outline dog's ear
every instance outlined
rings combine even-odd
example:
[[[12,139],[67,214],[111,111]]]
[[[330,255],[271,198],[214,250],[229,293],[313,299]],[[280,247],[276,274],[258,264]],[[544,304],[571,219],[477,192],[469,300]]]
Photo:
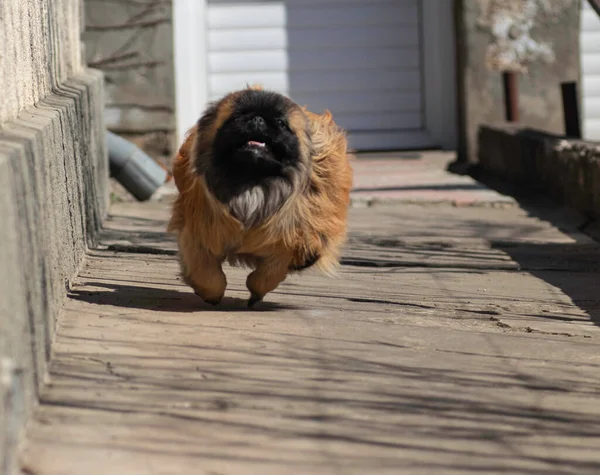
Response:
[[[197,130],[197,126],[195,126],[187,131],[184,142],[179,149],[175,158],[172,164],[172,173],[176,186],[180,191],[188,188],[190,182],[188,169],[195,139]]]
[[[299,141],[300,152],[302,156],[307,161],[312,157],[313,151],[310,124],[310,120],[302,108],[295,108],[287,112],[288,125]]]
[[[264,87],[263,86],[259,84],[255,84],[251,85],[247,83],[246,84],[246,88],[249,90],[259,91],[263,91],[264,89]]]
[[[304,109],[309,121],[310,134],[314,152],[313,159],[320,160],[324,158],[337,155],[346,157],[348,144],[345,131],[336,124],[330,111],[326,110],[321,114],[316,114]]]
[[[196,126],[196,132],[191,152],[191,161],[193,165],[198,173],[203,173],[208,165],[210,158],[209,153],[214,136],[216,132],[215,125],[218,114],[218,103],[211,104],[199,120]]]
[[[193,159],[197,172],[203,173],[209,164],[210,157],[210,153],[216,134],[221,127],[231,116],[235,108],[235,101],[240,92],[229,94],[219,101],[210,104],[206,111],[197,123],[195,140],[193,148]]]

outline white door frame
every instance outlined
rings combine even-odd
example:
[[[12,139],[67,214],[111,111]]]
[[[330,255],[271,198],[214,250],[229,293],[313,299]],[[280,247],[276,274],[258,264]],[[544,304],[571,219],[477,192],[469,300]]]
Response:
[[[599,86],[598,77],[600,73],[600,58],[597,38],[600,31],[600,18],[588,0],[582,0],[580,10],[580,22],[581,26],[579,34],[580,54],[580,76],[579,80],[580,86],[581,127],[583,140],[600,141],[600,116],[596,105],[600,96],[598,90]]]
[[[182,143],[186,132],[197,122],[207,105],[207,82],[208,78],[207,63],[207,32],[206,24],[207,0],[174,0],[173,8],[174,57],[176,109],[176,126],[177,146]]]
[[[430,139],[432,146],[439,146],[445,149],[455,149],[457,144],[456,101],[457,97],[454,11],[454,0],[420,0],[422,28],[422,37],[421,55],[423,64],[424,112],[424,132]],[[207,0],[174,0],[173,8],[174,28],[174,44],[176,99],[177,142],[181,144],[187,130],[195,124],[207,105],[208,96],[207,43]]]
[[[456,58],[455,41],[456,35],[454,21],[454,0],[421,0],[421,7],[422,35],[422,52],[424,92],[424,105],[425,129],[429,134],[434,144],[444,149],[456,149],[458,138],[457,103]]]

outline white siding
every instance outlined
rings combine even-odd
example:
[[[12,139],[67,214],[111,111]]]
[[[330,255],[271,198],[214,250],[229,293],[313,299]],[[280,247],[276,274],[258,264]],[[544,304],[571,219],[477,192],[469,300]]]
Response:
[[[281,1],[257,3],[239,1],[234,3],[216,0],[208,2],[208,45],[209,99],[214,100],[233,90],[242,88],[249,84],[261,84],[266,88],[275,90],[284,94],[289,95],[287,15],[285,3]]]
[[[207,65],[209,77],[208,94],[211,101],[247,84],[258,83],[287,95],[316,112],[330,108],[339,124],[349,131],[351,146],[358,148],[410,148],[432,145],[423,130],[423,111],[420,46],[420,24],[418,0],[290,0],[253,2],[241,0],[209,0],[207,26],[208,46]]]
[[[584,138],[591,140],[600,140],[600,18],[586,0],[582,0],[580,44],[581,52],[582,101],[582,110],[583,132]]]

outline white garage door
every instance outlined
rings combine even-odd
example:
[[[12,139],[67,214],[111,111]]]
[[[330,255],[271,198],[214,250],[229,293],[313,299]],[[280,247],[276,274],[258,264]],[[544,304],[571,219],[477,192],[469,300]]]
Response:
[[[423,132],[423,108],[420,45],[419,0],[293,0],[257,2],[218,0],[208,0],[208,96],[212,100],[232,90],[256,83],[283,93],[315,112],[330,109],[338,123],[349,131],[351,146],[363,150],[416,148],[430,146],[428,135]]]
[[[583,132],[584,138],[591,140],[600,140],[600,18],[589,4],[587,0],[582,0],[582,8],[580,37],[581,59]]]

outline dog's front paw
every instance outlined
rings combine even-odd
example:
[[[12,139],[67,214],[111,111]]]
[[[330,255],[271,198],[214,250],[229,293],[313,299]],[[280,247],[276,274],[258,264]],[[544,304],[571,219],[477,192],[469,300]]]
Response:
[[[196,291],[195,294],[202,299],[205,303],[215,306],[221,303],[223,296],[216,298],[207,298],[203,297],[200,293]]]
[[[253,308],[255,305],[257,303],[261,301],[262,301],[263,297],[262,297],[257,294],[253,292],[251,292],[251,295],[248,301],[248,308]]]

